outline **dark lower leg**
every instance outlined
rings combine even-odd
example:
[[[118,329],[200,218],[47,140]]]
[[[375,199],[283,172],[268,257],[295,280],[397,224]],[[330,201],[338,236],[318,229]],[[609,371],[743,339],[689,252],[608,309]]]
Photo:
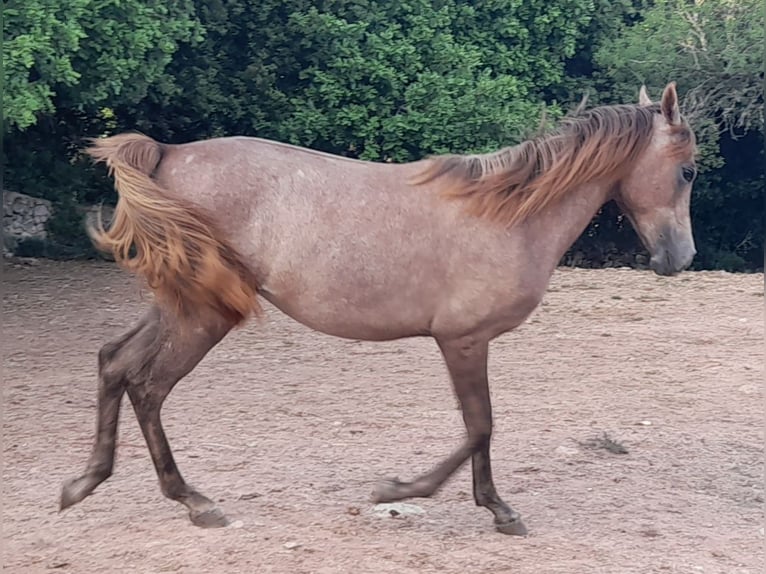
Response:
[[[96,441],[85,474],[66,483],[62,491],[61,504],[62,509],[80,501],[93,491],[96,486],[110,475],[113,465],[120,401],[126,389],[129,395],[156,468],[163,493],[170,498],[180,502],[189,508],[192,521],[201,526],[221,526],[227,522],[211,501],[186,485],[177,468],[160,421],[160,411],[163,402],[176,383],[193,369],[212,347],[220,341],[233,325],[218,317],[199,318],[195,324],[189,323],[180,326],[173,317],[164,314],[155,306],[135,328],[118,341],[104,347],[100,355],[99,409]]]
[[[473,448],[469,441],[465,441],[455,452],[430,472],[423,475],[411,482],[403,482],[396,479],[389,479],[381,480],[376,486],[372,494],[373,501],[377,503],[386,502],[392,502],[409,498],[422,497],[432,497],[446,481],[470,456]]]
[[[489,438],[472,457],[473,485],[474,498],[477,505],[488,508],[494,515],[496,528],[504,533],[520,535],[526,534],[526,529],[521,521],[521,516],[501,499],[497,492],[493,481],[489,449]]]
[[[161,424],[160,414],[161,404],[150,404],[130,390],[129,395],[133,404],[143,434],[147,443],[158,477],[162,493],[168,498],[179,502],[188,508],[191,521],[197,526],[206,527],[218,527],[227,525],[228,521],[221,511],[217,508],[214,502],[191,487],[186,483],[179,471],[175,461],[168,441]]]
[[[95,488],[110,476],[113,469],[118,421],[121,399],[124,393],[124,388],[120,383],[110,385],[101,378],[99,386],[97,430],[95,443],[84,474],[79,477],[68,480],[63,486],[60,503],[61,511],[81,501],[93,492]]]
[[[460,402],[467,431],[467,435],[460,447],[432,471],[423,475],[411,482],[403,482],[396,480],[387,480],[379,482],[373,494],[374,500],[378,502],[389,502],[412,497],[431,497],[446,481],[477,449],[483,439],[483,428],[491,424],[486,378],[487,341],[456,341],[444,342],[440,341],[439,344],[449,371],[455,391]]]
[[[233,325],[219,318],[200,319],[197,324],[178,325],[173,317],[165,316],[161,319],[157,337],[151,342],[152,352],[146,367],[128,383],[127,390],[157,473],[161,489],[165,496],[187,506],[192,523],[204,527],[215,527],[227,525],[227,520],[211,500],[198,492],[186,483],[179,471],[166,436],[162,427],[160,413],[164,401],[177,382],[194,369],[212,347],[222,339]]]
[[[379,483],[373,495],[377,502],[388,502],[411,497],[428,497],[434,494],[444,483],[468,458],[472,456],[473,470],[474,496],[477,504],[486,507],[494,513],[497,530],[510,534],[525,534],[526,530],[517,513],[501,500],[496,491],[492,477],[489,449],[492,427],[492,414],[487,375],[488,341],[474,336],[460,339],[439,342],[446,363],[462,410],[467,436],[460,448],[432,471],[411,482],[401,482],[397,480],[389,480]]]
[[[66,481],[62,489],[60,504],[61,511],[81,501],[93,492],[95,488],[109,477],[113,470],[120,406],[125,390],[124,372],[119,367],[117,356],[147,325],[151,315],[147,315],[137,326],[117,340],[104,346],[100,351],[98,368],[99,372],[96,438],[85,472],[80,476]]]

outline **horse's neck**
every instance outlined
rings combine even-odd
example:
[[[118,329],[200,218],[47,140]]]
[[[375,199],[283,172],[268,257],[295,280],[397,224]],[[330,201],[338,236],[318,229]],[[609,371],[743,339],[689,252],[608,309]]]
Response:
[[[532,251],[541,256],[539,262],[544,262],[552,273],[565,253],[583,232],[599,209],[609,199],[610,189],[608,185],[597,183],[590,183],[578,187],[565,195],[563,199],[537,215],[532,217],[526,227],[534,246]]]

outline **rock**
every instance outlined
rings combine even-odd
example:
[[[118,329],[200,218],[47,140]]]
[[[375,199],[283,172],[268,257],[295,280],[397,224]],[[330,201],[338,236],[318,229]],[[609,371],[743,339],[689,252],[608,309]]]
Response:
[[[231,528],[238,529],[243,527],[244,525],[243,521],[239,520],[233,522],[229,525],[230,527]]]
[[[564,456],[572,456],[576,455],[580,452],[577,448],[561,445],[555,449],[555,453]]]
[[[425,510],[418,506],[413,504],[403,503],[381,503],[374,506],[373,511],[376,516],[383,517],[390,517],[405,516],[420,515],[425,513]]]
[[[293,541],[289,541],[284,544],[283,547],[288,550],[293,550],[298,548],[301,547],[301,544],[297,542]]]
[[[3,190],[3,206],[4,210],[3,225],[3,230],[6,246],[13,249],[19,239],[38,239],[43,240],[47,238],[46,224],[52,213],[52,203],[46,199],[35,198],[21,194]]]

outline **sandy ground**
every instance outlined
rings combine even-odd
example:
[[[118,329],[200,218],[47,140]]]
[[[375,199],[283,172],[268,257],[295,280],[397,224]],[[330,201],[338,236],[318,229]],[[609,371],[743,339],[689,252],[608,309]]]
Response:
[[[84,502],[58,514],[59,489],[64,479],[82,472],[90,449],[95,418],[95,357],[100,345],[130,327],[145,307],[131,279],[108,264],[40,264],[6,268],[4,282],[3,534],[5,572],[134,573],[461,573],[568,574],[689,573],[754,574],[763,572],[764,425],[763,406],[764,277],[707,272],[664,278],[633,270],[558,270],[543,304],[523,327],[492,344],[490,372],[496,423],[492,460],[499,492],[522,514],[531,534],[523,539],[495,533],[489,512],[472,504],[469,466],[464,466],[434,499],[412,501],[425,511],[422,515],[380,518],[374,514],[368,497],[377,478],[395,475],[407,480],[429,468],[458,445],[464,428],[440,356],[430,339],[369,344],[335,339],[309,331],[269,308],[265,326],[251,325],[230,335],[170,394],[163,420],[181,470],[189,482],[218,501],[234,524],[226,529],[202,530],[191,525],[183,508],[163,497],[129,402],[124,402],[115,474]],[[603,448],[604,433],[629,451],[618,455]]]

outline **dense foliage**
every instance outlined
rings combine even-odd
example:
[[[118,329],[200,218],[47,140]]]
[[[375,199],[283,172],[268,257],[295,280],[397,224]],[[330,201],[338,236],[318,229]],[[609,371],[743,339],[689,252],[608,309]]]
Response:
[[[4,38],[3,49],[4,71],[4,111],[5,125],[10,128],[23,129],[35,124],[42,115],[55,115],[60,109],[93,110],[100,106],[121,103],[136,105],[145,97],[148,87],[162,81],[165,69],[181,43],[199,39],[202,29],[197,21],[192,0],[10,0],[4,3]]]
[[[669,79],[677,81],[687,112],[699,134],[701,172],[693,200],[695,231],[700,250],[697,266],[741,270],[763,267],[763,51],[764,31],[759,0],[696,1],[680,0],[435,0],[261,0],[9,0],[4,10],[4,111],[5,185],[10,189],[54,200],[58,208],[47,253],[59,256],[87,251],[77,205],[115,199],[102,170],[94,170],[76,153],[84,137],[134,128],[173,143],[227,134],[256,135],[374,161],[407,161],[432,153],[486,151],[518,142],[538,126],[543,111],[551,122],[589,92],[593,104],[636,100],[638,86],[645,81],[654,97]],[[593,223],[566,259],[580,264],[607,265],[617,252],[633,254],[641,248],[629,228],[610,206]]]

